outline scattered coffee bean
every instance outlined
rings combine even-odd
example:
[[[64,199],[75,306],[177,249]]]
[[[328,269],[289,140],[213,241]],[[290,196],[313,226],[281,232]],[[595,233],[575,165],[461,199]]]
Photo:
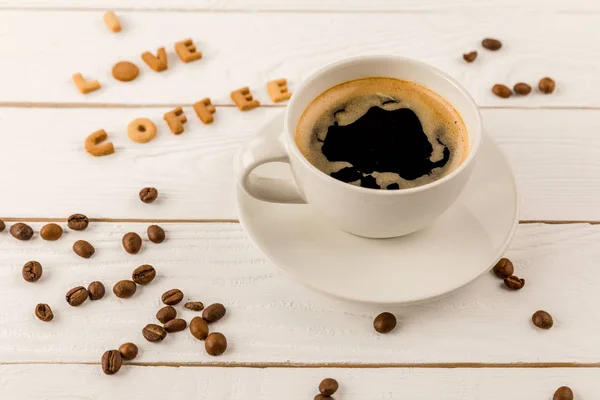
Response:
[[[570,387],[564,386],[558,388],[554,394],[553,399],[554,400],[573,400],[574,398],[574,394]]]
[[[476,59],[478,54],[477,51],[471,51],[471,52],[463,54],[463,59],[467,62],[471,63],[472,62]]]
[[[138,353],[138,346],[133,343],[129,342],[121,345],[118,349],[123,359],[128,360],[130,360],[135,359]]]
[[[514,290],[518,290],[522,288],[525,284],[525,280],[512,275],[504,279],[504,282],[507,287]]]
[[[122,244],[126,252],[130,254],[136,254],[140,251],[142,244],[142,239],[138,234],[133,232],[129,232],[123,236]]]
[[[482,41],[482,46],[487,49],[490,50],[494,51],[499,50],[502,46],[502,44],[499,40],[491,38],[487,38]]]
[[[161,323],[165,324],[171,320],[173,320],[177,315],[176,309],[170,306],[166,306],[162,308],[157,312],[156,317]]]
[[[82,286],[78,286],[68,291],[66,295],[66,301],[72,306],[78,306],[82,304],[88,297],[88,293],[86,289]]]
[[[205,320],[200,317],[194,317],[191,321],[189,326],[191,334],[198,340],[205,340],[209,332],[209,328]]]
[[[83,258],[89,259],[89,258],[93,256],[95,252],[95,248],[88,242],[83,240],[79,240],[74,243],[73,247],[73,251],[78,255]]]
[[[25,281],[30,282],[34,282],[38,281],[41,277],[43,272],[42,266],[39,262],[35,261],[29,261],[23,266],[22,271],[22,275]]]
[[[159,226],[157,225],[152,225],[148,227],[147,232],[148,239],[154,243],[161,243],[164,241],[165,237],[165,233],[163,229]]]
[[[6,226],[4,221],[0,219],[0,232],[4,231]]]
[[[321,394],[319,394],[314,397],[314,400],[336,400],[333,397],[329,396],[325,396]]]
[[[547,77],[540,79],[538,86],[539,91],[546,94],[551,94],[555,89],[556,84],[554,80],[548,77]]]
[[[183,306],[186,308],[193,311],[202,311],[204,308],[204,306],[202,302],[188,302]]]
[[[325,378],[319,385],[319,390],[322,395],[326,396],[330,396],[334,394],[338,389],[339,385],[337,381],[335,379],[331,378]]]
[[[164,324],[164,327],[166,331],[170,333],[175,332],[177,332],[185,330],[187,326],[187,322],[183,319],[179,318],[176,318],[171,320]]]
[[[67,223],[69,228],[73,230],[79,231],[84,230],[88,227],[89,223],[88,219],[85,215],[81,214],[74,214],[69,217],[68,218]]]
[[[148,324],[143,328],[142,333],[145,339],[151,342],[158,342],[163,340],[167,336],[167,332],[162,326],[154,324]]]
[[[97,281],[95,281],[90,283],[87,290],[89,295],[90,300],[99,300],[103,298],[105,294],[105,287],[102,282]]]
[[[113,293],[119,298],[129,298],[135,294],[137,289],[135,282],[128,280],[122,280],[118,282],[113,286]]]
[[[532,321],[535,326],[542,329],[550,329],[553,325],[553,319],[551,315],[545,311],[541,310],[539,310],[534,313],[532,317]]]
[[[104,353],[101,360],[103,372],[108,375],[112,375],[116,373],[120,370],[123,361],[121,354],[118,350],[109,350]]]
[[[63,234],[63,230],[61,226],[54,223],[50,223],[43,226],[40,231],[40,235],[42,239],[49,241],[55,241],[59,239]]]
[[[153,281],[156,275],[156,271],[151,265],[145,264],[138,267],[133,271],[132,275],[132,279],[135,283],[140,285],[144,285],[148,284]]]
[[[175,305],[182,301],[183,297],[183,293],[178,289],[172,289],[162,294],[162,302],[167,305]]]
[[[496,96],[503,98],[507,98],[511,97],[512,93],[510,89],[506,86],[502,84],[497,84],[493,86],[492,91]]]
[[[158,194],[158,190],[152,187],[144,187],[139,193],[139,197],[142,202],[147,203],[152,203],[157,198]]]
[[[226,309],[223,305],[219,303],[215,303],[205,308],[202,314],[203,319],[209,323],[215,322],[219,320],[224,317],[226,313]]]
[[[33,235],[33,231],[31,227],[28,225],[24,223],[17,223],[13,225],[12,225],[10,229],[10,232],[13,237],[19,240],[26,241],[31,239]]]
[[[36,305],[35,312],[36,317],[42,321],[47,322],[48,322],[52,320],[54,316],[52,311],[49,305],[41,303]]]
[[[514,274],[514,266],[512,262],[508,259],[506,258],[501,258],[498,262],[493,268],[493,271],[496,276],[502,279],[504,279]]]
[[[526,95],[530,93],[532,89],[528,84],[522,82],[520,83],[515,84],[513,88],[514,92],[520,95]]]
[[[206,337],[205,344],[205,348],[208,354],[214,356],[218,356],[222,354],[226,351],[227,347],[227,342],[226,337],[222,334],[217,332],[213,332]]]
[[[387,333],[393,330],[396,326],[397,322],[396,317],[392,314],[388,312],[385,312],[378,315],[374,320],[373,325],[375,330],[380,333]]]

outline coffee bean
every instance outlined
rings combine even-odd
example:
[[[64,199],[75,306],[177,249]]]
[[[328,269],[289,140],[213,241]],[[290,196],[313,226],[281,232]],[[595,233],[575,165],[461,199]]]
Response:
[[[40,231],[40,235],[42,239],[49,241],[55,241],[59,239],[63,234],[63,230],[61,226],[54,223],[50,223],[43,226]]]
[[[90,283],[87,290],[88,290],[90,300],[98,300],[103,298],[105,294],[105,287],[102,282],[97,281],[95,281]]]
[[[334,394],[338,389],[339,385],[337,381],[335,379],[331,378],[327,378],[323,380],[322,380],[320,384],[319,385],[319,390],[323,396],[330,396]]]
[[[89,258],[93,256],[95,252],[95,248],[88,242],[83,240],[77,240],[73,245],[73,251],[78,255],[83,258],[89,259]]]
[[[17,223],[13,225],[12,225],[10,229],[10,232],[13,237],[19,240],[26,241],[31,239],[33,235],[33,231],[32,229],[29,225],[22,223]]]
[[[177,315],[176,309],[170,306],[166,306],[162,308],[157,312],[156,317],[161,323],[165,324],[171,320],[173,320]]]
[[[118,350],[109,350],[104,353],[101,360],[103,372],[108,375],[112,375],[116,373],[120,370],[123,361],[121,354]]]
[[[507,287],[514,290],[518,290],[522,288],[525,284],[525,280],[512,275],[504,279],[504,282]]]
[[[66,301],[72,306],[78,306],[82,304],[88,297],[88,293],[86,289],[82,286],[78,286],[68,291],[66,295]]]
[[[156,275],[156,271],[151,265],[145,264],[138,267],[133,271],[132,275],[132,279],[135,283],[140,285],[144,285],[148,284],[153,281]]]
[[[209,332],[209,328],[205,320],[200,317],[194,317],[191,321],[189,326],[191,334],[198,340],[205,340]]]
[[[138,353],[138,346],[133,343],[129,342],[121,345],[118,349],[123,359],[128,360],[130,360],[135,359]]]
[[[4,231],[6,226],[4,221],[0,219],[0,232],[3,232]]]
[[[493,86],[492,91],[496,96],[503,98],[507,98],[511,97],[512,93],[510,89],[506,86],[502,84],[497,84]]]
[[[165,233],[163,229],[159,226],[157,225],[152,225],[148,227],[147,232],[148,239],[154,243],[161,243],[164,241],[165,237]]]
[[[85,215],[81,214],[74,214],[69,217],[68,218],[67,223],[69,228],[73,230],[79,231],[84,230],[88,227],[89,223],[88,219]]]
[[[532,317],[532,321],[535,326],[542,329],[550,329],[553,325],[553,319],[551,315],[545,311],[541,310],[539,310],[534,313]]]
[[[202,302],[188,302],[183,306],[186,308],[193,311],[202,311],[204,308],[204,306]]]
[[[41,277],[43,272],[42,266],[39,262],[35,261],[29,261],[23,266],[22,271],[22,275],[26,282],[34,282],[38,281]]]
[[[167,305],[175,305],[182,301],[183,297],[183,293],[178,289],[172,289],[162,294],[162,302]]]
[[[209,334],[205,341],[205,348],[208,354],[214,356],[218,356],[222,354],[226,351],[227,347],[227,342],[226,338],[223,334],[216,332],[212,332],[214,333]]]
[[[139,193],[139,197],[142,202],[147,203],[152,203],[157,198],[158,194],[158,190],[152,187],[144,187]]]
[[[219,303],[215,303],[205,308],[202,314],[203,319],[209,323],[215,322],[219,320],[224,317],[226,313],[226,309],[223,305]]]
[[[554,394],[553,399],[554,400],[573,400],[574,398],[574,394],[572,390],[568,387],[567,386],[563,386],[558,388]]]
[[[555,89],[556,84],[554,80],[548,77],[547,77],[540,79],[538,86],[539,91],[546,94],[551,94]]]
[[[129,232],[123,236],[122,244],[126,252],[130,254],[136,254],[140,251],[142,244],[142,239],[138,234],[133,232]]]
[[[49,305],[41,303],[36,305],[35,312],[36,317],[42,321],[47,322],[48,322],[52,320],[54,316],[52,311]]]
[[[148,324],[143,328],[142,333],[145,339],[151,342],[158,342],[163,340],[167,336],[167,332],[162,326],[154,324]]]
[[[378,315],[374,320],[373,325],[375,330],[380,333],[387,333],[393,330],[396,326],[397,322],[396,317],[392,314],[388,312],[385,312]]]
[[[476,59],[478,54],[477,51],[471,51],[471,52],[463,54],[463,59],[467,62],[471,63],[472,62]]]
[[[526,95],[530,93],[532,89],[528,84],[522,82],[520,83],[515,84],[513,88],[514,92],[520,95]]]
[[[508,259],[506,258],[501,258],[498,262],[493,268],[493,271],[496,276],[502,279],[506,278],[514,274],[514,266],[512,262]]]
[[[482,41],[482,46],[487,49],[490,50],[494,51],[498,50],[502,47],[502,43],[498,40],[491,38],[487,38]]]
[[[165,324],[164,325],[165,330],[170,333],[175,332],[183,331],[187,326],[187,322],[183,319],[179,318],[176,318],[169,321]]]
[[[137,289],[135,282],[128,280],[122,280],[118,282],[113,286],[113,293],[119,298],[129,298],[135,294]]]

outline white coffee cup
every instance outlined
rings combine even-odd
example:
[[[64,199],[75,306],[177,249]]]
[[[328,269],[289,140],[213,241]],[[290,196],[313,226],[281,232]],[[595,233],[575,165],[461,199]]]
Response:
[[[260,138],[249,143],[238,156],[239,164],[236,181],[247,194],[262,201],[282,203],[306,203],[336,227],[356,235],[371,238],[387,238],[405,235],[431,225],[439,216],[453,204],[464,188],[472,172],[482,139],[482,121],[478,107],[465,89],[452,78],[440,70],[418,61],[396,56],[360,56],[331,64],[312,74],[294,93],[286,109],[284,131],[278,139]],[[440,179],[419,187],[397,190],[376,190],[348,184],[333,178],[316,168],[305,158],[296,145],[294,138],[297,125],[304,111],[313,100],[328,89],[344,82],[367,77],[389,77],[415,82],[432,90],[450,102],[462,117],[468,132],[469,150],[466,159],[454,171]],[[273,179],[267,189],[253,183],[250,177],[253,170],[259,166],[270,162],[288,162],[291,167],[295,182]]]

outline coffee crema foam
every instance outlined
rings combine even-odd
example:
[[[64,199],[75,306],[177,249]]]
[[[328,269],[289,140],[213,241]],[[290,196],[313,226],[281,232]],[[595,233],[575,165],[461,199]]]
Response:
[[[295,141],[299,149],[309,162],[323,172],[347,183],[370,188],[404,189],[424,185],[439,179],[456,169],[467,157],[469,147],[467,129],[459,113],[441,96],[427,88],[416,83],[392,78],[366,78],[343,83],[327,90],[311,102],[301,117],[296,130]],[[344,143],[345,136],[354,143]]]

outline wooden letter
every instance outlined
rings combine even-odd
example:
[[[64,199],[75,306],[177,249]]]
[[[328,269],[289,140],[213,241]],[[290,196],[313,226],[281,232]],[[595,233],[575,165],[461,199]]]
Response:
[[[100,143],[107,139],[108,136],[104,129],[101,129],[91,134],[86,138],[85,143],[85,148],[88,153],[96,157],[108,155],[114,153],[114,147],[112,142]]]
[[[216,111],[215,107],[212,104],[209,98],[206,98],[194,104],[193,107],[197,115],[201,121],[205,124],[210,124],[215,120],[213,115]]]
[[[184,128],[183,124],[187,122],[187,118],[183,113],[182,107],[177,107],[176,109],[168,112],[164,114],[164,119],[169,127],[172,133],[178,135],[184,132]]]
[[[121,31],[121,25],[119,20],[114,11],[107,11],[104,15],[104,19],[105,23],[111,32],[115,33]]]
[[[99,82],[95,80],[87,81],[84,79],[81,73],[75,73],[72,77],[74,83],[78,89],[81,93],[86,94],[92,92],[101,88],[101,86]]]
[[[286,79],[277,79],[267,83],[267,89],[270,96],[273,102],[280,102],[286,100],[290,98],[292,94],[288,90],[287,83]]]
[[[186,40],[175,43],[175,49],[179,57],[183,62],[188,63],[202,58],[202,52],[196,51],[196,47],[191,39],[186,39]]]
[[[157,50],[157,55],[155,56],[148,51],[144,52],[141,57],[146,64],[154,71],[159,72],[166,70],[168,68],[168,64],[167,55],[164,47],[162,47]]]
[[[257,107],[261,104],[258,100],[253,100],[252,94],[250,92],[248,87],[244,87],[235,91],[231,92],[231,98],[237,106],[241,111],[247,111]]]

